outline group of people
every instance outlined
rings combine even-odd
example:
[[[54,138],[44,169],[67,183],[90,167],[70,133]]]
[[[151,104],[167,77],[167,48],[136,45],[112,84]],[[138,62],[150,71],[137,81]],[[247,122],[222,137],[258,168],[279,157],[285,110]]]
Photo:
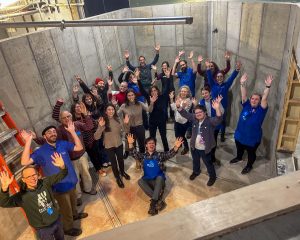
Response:
[[[200,158],[205,163],[209,177],[207,186],[212,186],[217,178],[214,164],[218,164],[215,154],[218,136],[221,131],[221,141],[225,141],[225,132],[228,103],[228,92],[240,72],[242,64],[238,61],[228,79],[226,74],[231,70],[230,53],[225,53],[226,68],[221,70],[216,63],[210,60],[204,61],[202,56],[198,56],[198,66],[193,59],[193,51],[189,54],[188,61],[183,58],[185,51],[180,51],[171,69],[168,61],[162,62],[160,74],[155,65],[159,59],[160,45],[154,47],[156,53],[152,62],[147,64],[144,56],[138,56],[139,66],[134,66],[129,62],[130,54],[127,50],[124,54],[126,65],[118,78],[119,86],[118,92],[113,90],[114,78],[111,66],[107,66],[109,74],[106,80],[98,78],[90,89],[79,76],[74,76],[78,84],[73,86],[73,102],[70,111],[62,111],[63,99],[58,99],[54,107],[52,117],[61,124],[46,127],[42,133],[42,137],[38,137],[33,131],[21,131],[25,144],[21,164],[26,166],[22,172],[23,185],[20,192],[12,196],[8,195],[8,187],[12,180],[5,171],[0,174],[1,187],[0,207],[22,207],[27,215],[30,224],[35,230],[39,239],[63,239],[64,234],[75,236],[81,235],[81,229],[74,227],[74,221],[87,217],[87,213],[78,213],[76,207],[82,203],[81,197],[82,193],[97,194],[93,186],[89,170],[88,157],[101,177],[106,177],[105,167],[110,165],[117,184],[121,188],[125,187],[123,179],[130,180],[129,174],[125,172],[124,161],[130,154],[136,161],[136,169],[143,168],[143,176],[137,183],[151,199],[148,214],[155,215],[167,206],[164,200],[165,176],[165,161],[175,156],[182,145],[181,156],[191,151],[193,167],[189,180],[193,180],[201,173]],[[248,161],[241,173],[246,174],[250,172],[256,159],[256,151],[262,139],[262,124],[268,108],[267,100],[273,78],[269,75],[265,81],[266,85],[263,94],[253,93],[248,100],[246,91],[247,73],[240,77],[241,99],[242,108],[234,136],[238,155],[230,163],[236,163],[242,160],[244,150],[248,151]],[[171,150],[167,138],[166,124],[171,118],[174,122],[174,129],[176,140]],[[200,96],[196,96],[196,81],[197,73],[205,79]],[[164,150],[163,152],[156,152],[156,136],[157,128],[160,134]],[[30,148],[32,140],[41,145],[39,149],[30,154]],[[40,167],[45,178],[40,180],[37,170],[31,164]],[[178,92],[175,94],[174,77],[179,79]],[[84,93],[80,100],[79,93],[80,86]],[[161,80],[161,89],[155,84]],[[146,139],[146,130],[150,131]]]

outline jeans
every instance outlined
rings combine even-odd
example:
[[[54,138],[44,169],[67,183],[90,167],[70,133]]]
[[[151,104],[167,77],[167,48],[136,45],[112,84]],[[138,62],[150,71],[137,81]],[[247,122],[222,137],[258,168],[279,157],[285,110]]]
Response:
[[[192,149],[192,153],[193,165],[193,172],[194,174],[198,175],[201,173],[200,166],[200,159],[202,158],[203,161],[207,169],[208,175],[209,173],[209,178],[216,178],[216,174],[214,166],[211,160],[211,152],[207,154],[206,155],[204,150]]]
[[[253,147],[245,145],[236,140],[235,141],[235,142],[237,150],[237,159],[242,160],[243,155],[245,150],[247,151],[248,155],[248,159],[247,166],[251,168],[256,159],[256,151],[260,143],[258,143]]]
[[[144,179],[142,178],[138,180],[138,183],[142,190],[152,199],[157,201],[158,200],[162,200],[162,198],[165,186],[165,179],[161,176],[159,176],[154,179],[148,180],[149,179]]]
[[[150,122],[149,130],[150,132],[150,137],[152,137],[156,138],[156,131],[158,127],[159,132],[161,136],[162,144],[163,142],[164,151],[169,151],[169,148],[167,139],[166,134],[167,134],[166,129],[166,123],[165,121],[163,122]]]
[[[120,178],[120,174],[123,174],[125,170],[124,169],[123,149],[123,144],[118,147],[116,149],[116,147],[105,149],[106,152],[111,163],[113,173],[115,177],[116,178]]]
[[[49,226],[43,228],[37,229],[36,230],[36,234],[39,240],[64,240],[64,235],[63,226],[59,217],[56,221]]]
[[[139,125],[141,126],[130,127],[130,133],[133,134],[135,140],[134,147],[136,143],[136,141],[138,142],[139,150],[142,153],[146,152],[145,151],[145,129],[143,125]]]
[[[183,141],[184,148],[189,149],[188,143],[187,140],[185,136],[187,130],[189,126],[189,122],[187,122],[183,124],[176,122],[174,124],[175,137],[177,137],[175,138],[182,137],[184,142]]]

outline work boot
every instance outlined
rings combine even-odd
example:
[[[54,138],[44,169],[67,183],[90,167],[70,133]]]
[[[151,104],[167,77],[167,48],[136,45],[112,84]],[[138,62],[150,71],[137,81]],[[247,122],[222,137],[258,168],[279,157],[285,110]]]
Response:
[[[74,215],[73,218],[74,221],[82,219],[88,217],[88,213],[80,212],[82,213],[78,213],[75,217]]]
[[[66,235],[75,237],[80,235],[82,234],[82,230],[78,228],[72,228],[66,231],[64,231],[65,236]]]
[[[130,180],[130,176],[125,172],[123,172],[122,175],[126,180]]]
[[[160,199],[157,203],[156,208],[158,211],[161,211],[166,208],[167,205],[165,201],[161,200]]]
[[[215,183],[216,179],[215,176],[214,178],[209,178],[208,183],[207,181],[207,186],[211,186]]]
[[[116,180],[117,183],[120,188],[124,188],[125,187],[123,182],[122,182],[121,178],[118,177]]]
[[[152,216],[157,215],[158,213],[158,211],[156,207],[157,203],[157,200],[155,200],[151,199],[150,205],[148,213],[149,214]]]
[[[252,169],[252,166],[246,166],[241,172],[241,174],[245,174],[249,173]]]

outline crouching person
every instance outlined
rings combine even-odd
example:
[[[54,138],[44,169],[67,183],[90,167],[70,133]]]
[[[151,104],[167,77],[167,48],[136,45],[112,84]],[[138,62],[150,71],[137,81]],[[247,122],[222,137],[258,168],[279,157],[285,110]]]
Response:
[[[7,171],[0,172],[1,189],[0,196],[0,206],[5,208],[20,207],[23,209],[26,214],[29,223],[36,231],[37,239],[48,240],[52,239],[59,240],[64,239],[64,234],[63,227],[61,222],[57,204],[56,203],[53,195],[52,186],[56,184],[66,177],[68,173],[68,169],[65,165],[61,155],[55,152],[51,157],[53,158],[52,164],[60,169],[59,173],[47,177],[39,180],[37,171],[34,167],[30,165],[24,168],[22,172],[22,180],[23,184],[19,192],[9,197],[9,186],[13,180],[13,176],[9,177]]]
[[[183,109],[182,103],[179,98],[176,102],[176,105],[181,116],[185,118],[192,123],[192,135],[191,139],[190,144],[192,151],[193,167],[193,171],[190,177],[190,180],[194,180],[201,172],[200,167],[200,159],[202,159],[207,169],[209,177],[207,184],[207,186],[211,186],[215,183],[216,179],[216,174],[214,166],[212,161],[211,156],[212,151],[216,145],[214,137],[214,131],[216,126],[220,124],[222,120],[222,116],[220,104],[222,97],[220,96],[212,101],[212,107],[216,112],[216,117],[207,117],[207,110],[205,106],[197,105],[194,109],[194,114],[190,113]]]
[[[147,138],[145,141],[146,152],[144,153],[137,152],[133,145],[134,141],[133,135],[129,134],[127,137],[129,148],[130,155],[134,157],[136,160],[140,161],[144,171],[144,175],[138,182],[139,185],[146,194],[151,198],[150,207],[148,213],[153,216],[159,213],[157,212],[163,210],[166,206],[163,196],[165,187],[165,180],[166,178],[164,173],[165,169],[164,162],[169,159],[175,156],[178,150],[183,142],[183,138],[177,138],[172,149],[166,152],[156,152],[156,139],[151,137]]]

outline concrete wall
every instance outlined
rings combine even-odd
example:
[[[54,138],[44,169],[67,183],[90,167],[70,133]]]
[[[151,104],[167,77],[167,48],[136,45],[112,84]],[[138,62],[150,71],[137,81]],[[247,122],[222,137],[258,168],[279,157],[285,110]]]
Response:
[[[115,18],[190,15],[194,17],[193,25],[164,26],[69,28],[63,31],[56,29],[50,29],[11,39],[0,41],[0,98],[20,128],[30,128],[39,133],[47,125],[54,122],[51,118],[52,107],[58,97],[63,97],[66,102],[66,108],[69,109],[71,92],[74,82],[73,76],[78,73],[90,86],[94,81],[96,77],[103,77],[107,75],[106,64],[112,64],[116,79],[124,64],[123,53],[125,49],[129,49],[132,63],[136,65],[137,55],[145,55],[147,61],[151,61],[154,56],[154,44],[161,43],[161,52],[158,67],[164,59],[172,65],[175,57],[179,50],[183,49],[187,52],[194,50],[196,59],[199,54],[212,58],[223,68],[225,62],[223,56],[226,49],[233,52],[232,63],[233,67],[236,59],[240,59],[244,65],[242,72],[247,72],[249,76],[248,91],[261,91],[264,87],[264,77],[271,72],[275,78],[271,91],[269,101],[269,110],[264,123],[264,137],[260,149],[261,154],[269,154],[270,159],[274,159],[274,155],[280,116],[283,104],[288,66],[288,61],[293,45],[299,57],[300,49],[299,29],[300,25],[300,11],[298,7],[285,4],[242,3],[234,2],[206,2],[204,3],[188,3],[172,5],[165,5],[126,9],[102,15],[94,18]],[[239,84],[237,79],[232,88],[231,94],[232,102],[229,110],[230,114],[229,122],[231,127],[235,128],[240,110],[240,102]],[[197,96],[200,96],[200,87],[203,83],[202,79],[198,77],[197,82]],[[0,209],[0,216],[6,217],[7,213]],[[210,33],[213,28],[218,28],[218,34]],[[275,172],[275,165],[269,172]]]

